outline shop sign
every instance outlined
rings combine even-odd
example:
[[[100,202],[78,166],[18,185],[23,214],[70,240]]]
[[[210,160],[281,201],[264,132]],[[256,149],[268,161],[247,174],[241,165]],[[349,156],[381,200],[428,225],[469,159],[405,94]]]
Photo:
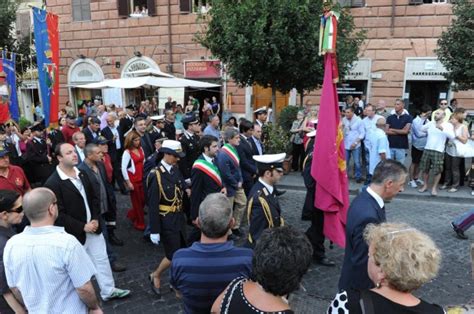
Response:
[[[196,79],[220,79],[222,75],[222,68],[220,60],[184,60],[184,74],[185,78]]]

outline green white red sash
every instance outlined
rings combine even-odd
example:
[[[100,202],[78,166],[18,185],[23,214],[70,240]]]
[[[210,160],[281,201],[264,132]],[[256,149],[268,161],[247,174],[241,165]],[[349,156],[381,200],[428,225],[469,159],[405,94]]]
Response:
[[[236,148],[229,144],[225,144],[221,149],[224,153],[228,155],[233,161],[235,163],[236,167],[239,167],[240,163],[240,158],[236,149]]]
[[[203,159],[198,159],[193,163],[193,168],[199,169],[210,177],[221,187],[222,187],[222,181],[221,177],[220,172],[216,166],[214,164]]]

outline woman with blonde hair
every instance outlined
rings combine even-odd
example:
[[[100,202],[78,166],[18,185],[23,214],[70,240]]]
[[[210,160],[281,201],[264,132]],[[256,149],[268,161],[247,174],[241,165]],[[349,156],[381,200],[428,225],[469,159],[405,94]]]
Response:
[[[448,191],[452,193],[457,191],[461,182],[461,170],[460,165],[464,160],[458,148],[467,143],[469,139],[469,134],[467,126],[463,123],[465,118],[465,110],[462,108],[457,108],[455,112],[451,115],[450,122],[453,125],[455,138],[449,140],[446,146],[445,161],[445,184],[439,189],[444,189],[451,187]]]
[[[135,229],[142,231],[145,229],[144,216],[145,197],[143,183],[143,172],[145,156],[141,144],[141,139],[139,134],[133,130],[128,133],[125,139],[124,146],[124,152],[122,158],[121,168],[123,177],[130,192],[132,207],[127,213],[127,217],[131,220]]]
[[[376,288],[359,291],[342,291],[336,295],[328,310],[327,314],[354,313],[373,313],[396,314],[402,313],[425,314],[440,314],[445,313],[441,306],[429,303],[411,294],[416,290],[437,276],[439,269],[441,255],[439,250],[429,236],[405,224],[384,223],[379,225],[368,225],[364,233],[364,237],[369,246],[368,271],[369,276]]]

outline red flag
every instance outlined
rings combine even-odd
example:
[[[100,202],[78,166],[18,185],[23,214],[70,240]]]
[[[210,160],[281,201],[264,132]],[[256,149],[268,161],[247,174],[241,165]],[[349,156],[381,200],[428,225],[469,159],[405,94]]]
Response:
[[[57,125],[58,121],[59,99],[59,60],[60,56],[59,41],[59,34],[58,27],[59,25],[58,16],[49,12],[48,11],[46,19],[50,44],[52,54],[51,59],[53,64],[50,69],[52,81],[52,91],[50,103],[50,115],[49,120],[52,125]]]
[[[328,52],[325,56],[325,70],[322,91],[316,138],[311,169],[311,174],[317,183],[316,188],[315,206],[324,212],[324,235],[336,244],[343,248],[345,247],[345,228],[349,203],[348,179],[346,171],[345,152],[343,138],[343,134],[337,97],[336,86],[333,82],[334,75],[333,70],[333,55]]]
[[[6,121],[10,119],[9,108],[9,104],[5,100],[7,99],[0,95],[0,123],[2,124],[6,122]],[[7,83],[6,78],[2,76],[6,74],[5,73],[1,73],[3,74],[0,78],[0,86],[4,85],[4,89],[5,88]],[[4,72],[3,69],[3,60],[1,57],[1,53],[0,56],[0,72]]]

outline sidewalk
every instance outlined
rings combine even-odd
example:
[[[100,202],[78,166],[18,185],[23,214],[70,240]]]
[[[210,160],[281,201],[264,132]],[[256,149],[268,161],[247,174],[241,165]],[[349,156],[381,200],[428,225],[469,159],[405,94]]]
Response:
[[[458,203],[474,203],[474,196],[471,196],[471,188],[464,186],[465,187],[460,187],[458,191],[454,193],[450,193],[445,190],[438,190],[438,196],[431,196],[430,190],[423,193],[419,193],[417,188],[410,188],[407,183],[404,191],[396,196],[397,198],[406,199],[414,199],[428,201],[432,201],[437,200],[445,202]],[[284,176],[278,185],[279,189],[297,190],[304,191],[306,190],[301,174],[298,172],[290,172],[289,174]],[[350,195],[357,195],[359,191],[363,186],[363,184],[357,184],[354,180],[350,180],[350,184],[349,189]]]

